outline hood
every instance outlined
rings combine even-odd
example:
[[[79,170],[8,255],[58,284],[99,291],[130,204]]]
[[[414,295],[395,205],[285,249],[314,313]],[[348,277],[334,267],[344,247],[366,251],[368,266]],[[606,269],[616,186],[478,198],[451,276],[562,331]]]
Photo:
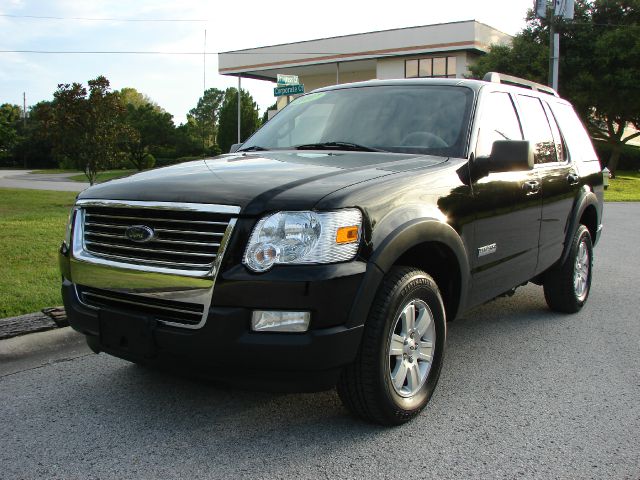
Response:
[[[223,204],[240,206],[243,214],[254,215],[269,210],[296,209],[311,209],[322,198],[345,187],[403,171],[426,168],[445,162],[446,158],[429,156],[374,152],[341,152],[272,151],[230,154],[208,159],[188,162],[137,174],[91,187],[80,194],[79,198]]]

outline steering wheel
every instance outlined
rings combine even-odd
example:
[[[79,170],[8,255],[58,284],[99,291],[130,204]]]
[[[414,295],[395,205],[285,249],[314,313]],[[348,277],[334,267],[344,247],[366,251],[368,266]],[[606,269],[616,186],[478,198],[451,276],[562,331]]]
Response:
[[[404,146],[409,146],[431,148],[445,148],[449,146],[441,137],[429,132],[417,131],[409,134],[404,137],[401,143]]]

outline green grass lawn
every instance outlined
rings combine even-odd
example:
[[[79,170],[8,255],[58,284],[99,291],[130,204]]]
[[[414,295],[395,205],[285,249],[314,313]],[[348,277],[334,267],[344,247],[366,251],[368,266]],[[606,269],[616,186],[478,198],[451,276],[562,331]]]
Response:
[[[615,179],[609,179],[609,187],[605,192],[605,201],[640,201],[640,172],[626,171],[617,171]]]
[[[125,177],[137,172],[136,170],[110,170],[108,171],[99,172],[96,179],[96,183],[102,183],[109,180]],[[80,174],[69,177],[70,180],[80,182],[87,182],[88,180],[84,173],[80,173]]]
[[[0,281],[0,318],[34,312],[46,307],[61,305],[60,290],[60,279],[57,263],[57,250],[64,236],[66,222],[69,210],[74,201],[76,193],[19,189],[0,189],[0,258],[2,259]]]

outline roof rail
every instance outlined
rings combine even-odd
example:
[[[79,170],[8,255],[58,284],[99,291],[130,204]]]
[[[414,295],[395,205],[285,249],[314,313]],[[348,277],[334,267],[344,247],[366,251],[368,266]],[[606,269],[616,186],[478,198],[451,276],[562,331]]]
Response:
[[[483,77],[483,81],[497,83],[512,85],[529,89],[541,92],[558,97],[559,97],[558,93],[551,87],[538,83],[517,77],[495,72],[489,72]]]

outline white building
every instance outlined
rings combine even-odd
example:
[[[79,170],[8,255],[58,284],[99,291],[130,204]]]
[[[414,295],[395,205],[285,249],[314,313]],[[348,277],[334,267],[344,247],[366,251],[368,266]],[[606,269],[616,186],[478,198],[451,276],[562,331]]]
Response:
[[[512,37],[485,24],[471,20],[357,34],[218,53],[219,74],[238,76],[275,82],[278,74],[298,75],[307,92],[328,85],[375,79],[388,79],[422,77],[462,77],[468,73],[468,67],[492,45],[509,43]],[[278,109],[283,106],[287,99],[281,97],[278,102]]]

